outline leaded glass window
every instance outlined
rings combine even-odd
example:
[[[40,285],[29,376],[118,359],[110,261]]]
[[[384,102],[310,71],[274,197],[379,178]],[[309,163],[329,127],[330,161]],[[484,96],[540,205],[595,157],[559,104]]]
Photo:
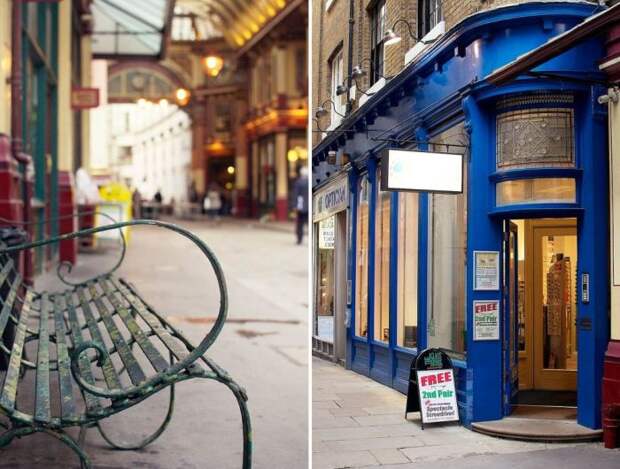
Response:
[[[569,108],[542,108],[538,109],[517,110],[500,114],[497,118],[497,169],[509,169],[533,167],[571,167],[575,165],[574,152],[574,123],[573,110]]]

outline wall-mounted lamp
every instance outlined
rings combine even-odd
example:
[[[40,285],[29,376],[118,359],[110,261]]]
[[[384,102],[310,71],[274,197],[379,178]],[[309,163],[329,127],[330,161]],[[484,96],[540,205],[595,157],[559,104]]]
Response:
[[[329,111],[328,111],[325,106],[326,102],[331,104],[332,111],[336,114],[342,117],[346,117],[345,116],[337,111],[335,107],[335,103],[330,99],[327,99],[319,106],[315,109],[315,116],[318,120],[319,119],[327,115],[328,115]],[[346,93],[346,89],[345,87],[345,91]]]
[[[217,76],[223,68],[224,62],[223,58],[219,56],[213,55],[209,55],[203,58],[203,64],[206,72],[209,76],[213,77],[217,77]]]
[[[437,39],[426,41],[420,41],[417,37],[413,32],[411,24],[404,18],[400,18],[394,22],[391,28],[386,31],[383,39],[384,45],[387,46],[399,43],[403,38],[395,32],[395,28],[397,24],[401,23],[405,23],[407,27],[410,37],[416,42],[420,42],[424,44],[428,44],[433,42]]]

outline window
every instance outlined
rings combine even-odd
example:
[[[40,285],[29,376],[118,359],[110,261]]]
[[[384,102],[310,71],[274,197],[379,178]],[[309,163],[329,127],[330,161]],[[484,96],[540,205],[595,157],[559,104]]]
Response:
[[[467,236],[467,170],[464,170],[463,193],[458,195],[433,194],[429,198],[429,232],[430,250],[429,257],[431,297],[429,306],[427,330],[429,347],[440,347],[461,353],[465,353],[466,339],[466,260]],[[465,134],[464,128],[462,124],[432,138],[437,143],[464,143],[463,139]],[[438,146],[433,150],[440,151],[445,147]]]
[[[333,102],[331,109],[331,123],[339,122],[342,114],[344,114],[345,106],[344,101],[346,98],[346,93],[338,96],[337,91],[338,86],[343,84],[344,80],[344,63],[342,51],[338,51],[331,61],[330,65],[331,69],[331,98]]]
[[[397,276],[397,346],[411,348],[417,346],[417,333],[418,317],[417,313],[418,289],[418,194],[401,192],[399,196],[398,209],[398,247]]]
[[[531,179],[521,179],[501,182],[496,185],[496,205],[522,204],[535,203],[572,203],[576,202],[576,187],[575,180],[571,178],[535,178]]]
[[[335,215],[319,221],[317,233],[318,237],[317,264],[316,279],[317,287],[316,292],[317,296],[316,301],[316,319],[314,334],[319,339],[330,342],[334,341],[334,288],[335,284],[334,267],[335,225]]]
[[[442,0],[420,0],[418,4],[418,8],[419,40],[427,34],[438,24],[442,21],[443,17],[442,6]]]
[[[378,81],[384,74],[384,47],[385,25],[385,15],[386,11],[385,4],[385,0],[381,0],[373,7],[371,22],[371,59],[370,82],[371,85]]]
[[[378,341],[389,342],[390,282],[390,219],[391,205],[390,207],[391,192],[378,189],[375,223],[375,253],[374,306],[374,339]],[[377,181],[381,181],[380,168],[377,172]]]
[[[367,337],[368,331],[367,325],[368,315],[368,263],[369,255],[368,251],[369,245],[369,185],[367,176],[361,176],[358,186],[356,236],[356,259],[355,300],[355,313],[356,335],[362,337]]]
[[[534,167],[574,167],[575,163],[574,155],[573,110],[566,108],[549,108],[545,109],[531,109],[508,112],[497,115],[497,169],[529,168]],[[550,96],[546,99],[558,100],[557,97]]]

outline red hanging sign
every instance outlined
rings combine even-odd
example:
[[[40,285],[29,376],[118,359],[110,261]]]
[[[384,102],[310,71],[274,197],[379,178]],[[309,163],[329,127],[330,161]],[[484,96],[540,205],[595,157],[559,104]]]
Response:
[[[71,95],[71,107],[74,109],[86,109],[95,108],[99,106],[99,88],[85,88],[73,87]]]

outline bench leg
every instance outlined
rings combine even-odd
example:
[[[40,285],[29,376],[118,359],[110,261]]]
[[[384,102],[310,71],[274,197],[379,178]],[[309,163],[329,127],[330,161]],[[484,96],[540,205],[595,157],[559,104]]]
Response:
[[[248,399],[247,395],[244,389],[242,388],[229,378],[216,378],[210,377],[226,385],[233,393],[237,400],[241,413],[243,432],[243,469],[251,469],[252,465],[252,435],[250,414],[246,403]]]
[[[0,435],[0,448],[8,445],[14,438],[18,438],[39,432],[45,433],[61,441],[71,448],[79,457],[82,469],[92,469],[92,465],[90,459],[75,441],[75,440],[62,430],[55,430],[39,427],[13,427]]]
[[[119,450],[140,450],[156,440],[165,430],[170,422],[174,411],[175,389],[175,385],[171,383],[170,388],[169,407],[165,418],[163,422],[155,432],[138,443],[134,444],[129,444],[122,442],[118,443],[113,441],[105,432],[102,427],[100,422],[97,423],[98,430],[104,440],[113,448]]]

